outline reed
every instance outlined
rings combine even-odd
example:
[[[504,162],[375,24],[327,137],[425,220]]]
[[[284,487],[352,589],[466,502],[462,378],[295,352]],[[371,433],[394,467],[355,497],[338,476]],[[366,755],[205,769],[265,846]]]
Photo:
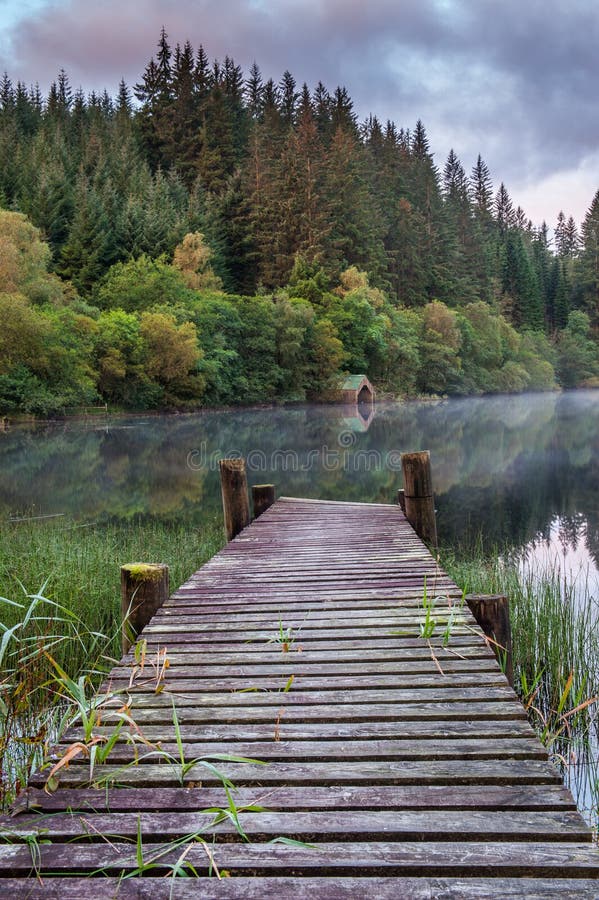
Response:
[[[171,568],[174,584],[180,584],[218,550],[222,542],[220,525],[215,521],[200,529],[150,522],[107,523],[83,527],[61,520],[39,520],[0,524],[0,808],[9,803],[24,784],[31,769],[39,764],[51,743],[64,729],[66,720],[75,713],[81,721],[93,724],[96,700],[87,700],[121,654],[120,564],[131,560],[166,561]],[[91,744],[91,764],[102,755],[105,748]]]
[[[41,593],[79,618],[90,632],[98,632],[111,638],[104,651],[112,658],[120,658],[120,565],[131,561],[162,562],[169,564],[171,583],[176,588],[222,547],[221,525],[216,518],[199,527],[140,520],[101,523],[84,526],[65,520],[33,520],[16,523],[0,522],[0,596],[17,603],[23,602],[27,594]],[[68,671],[73,676],[90,666],[85,647],[63,645],[58,651],[57,662],[68,665]],[[9,627],[19,621],[20,612],[18,607],[0,603],[0,622]]]
[[[596,587],[583,572],[576,574],[564,573],[558,564],[544,567],[532,564],[526,557],[508,551],[483,554],[479,545],[472,548],[445,549],[440,555],[443,567],[466,592],[506,594],[509,598],[512,629],[515,688],[527,710],[531,723],[561,769],[565,780],[577,798],[581,810],[595,826],[599,818],[599,725],[599,600]]]

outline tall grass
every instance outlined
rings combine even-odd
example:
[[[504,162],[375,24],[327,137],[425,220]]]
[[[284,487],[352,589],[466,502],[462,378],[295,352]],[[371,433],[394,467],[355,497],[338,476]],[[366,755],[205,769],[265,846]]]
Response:
[[[90,632],[100,632],[111,639],[105,650],[111,656],[120,658],[120,566],[128,561],[161,562],[169,564],[171,590],[175,589],[223,546],[222,524],[215,519],[198,528],[177,524],[165,524],[155,520],[118,522],[81,526],[70,520],[27,520],[16,523],[0,522],[0,596],[21,603],[27,594],[41,593],[78,617]],[[81,649],[63,645],[59,662],[66,662],[72,675],[89,664]],[[18,608],[0,602],[0,622],[9,626],[17,622],[20,614]]]
[[[120,656],[120,564],[136,560],[168,563],[173,590],[218,550],[223,542],[220,523],[210,522],[200,530],[178,525],[165,525],[154,521],[123,524],[110,523],[82,528],[63,520],[27,520],[16,523],[0,523],[0,807],[5,806],[25,783],[31,767],[37,765],[56,735],[64,715],[65,693],[57,689],[56,671],[66,672],[83,697],[89,694]]]
[[[599,599],[596,585],[584,578],[565,574],[557,564],[544,566],[533,565],[524,557],[506,551],[485,555],[477,548],[473,550],[452,549],[441,552],[441,563],[458,585],[468,593],[497,593],[509,596],[512,631],[515,687],[527,710],[532,724],[560,767],[584,814],[596,826],[599,819],[599,726],[598,722],[599,674]]]

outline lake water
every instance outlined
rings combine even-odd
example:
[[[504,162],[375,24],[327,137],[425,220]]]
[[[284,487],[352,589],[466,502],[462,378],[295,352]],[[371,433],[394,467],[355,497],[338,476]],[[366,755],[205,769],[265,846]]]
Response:
[[[86,522],[142,516],[197,524],[221,513],[217,458],[239,454],[246,456],[250,483],[276,482],[278,494],[350,500],[394,502],[401,483],[400,453],[427,448],[431,453],[441,543],[468,542],[481,533],[485,546],[529,546],[534,553],[560,559],[568,569],[590,566],[592,577],[597,577],[599,546],[599,391],[578,392],[377,405],[370,423],[352,408],[324,406],[206,412],[198,414],[81,421],[13,429],[0,434],[0,516],[65,515]]]

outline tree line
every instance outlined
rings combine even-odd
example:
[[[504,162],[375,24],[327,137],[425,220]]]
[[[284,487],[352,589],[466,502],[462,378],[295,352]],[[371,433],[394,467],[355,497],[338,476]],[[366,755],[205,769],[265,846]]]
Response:
[[[599,190],[580,228],[560,212],[551,243],[547,224],[535,228],[501,183],[497,191],[480,155],[468,175],[453,150],[442,169],[436,168],[423,123],[408,130],[372,117],[359,123],[346,88],[299,87],[289,71],[278,82],[263,79],[256,63],[246,76],[232,59],[210,61],[202,48],[170,46],[165,31],[134,92],[122,81],[116,97],[73,90],[63,70],[46,95],[4,76],[0,83],[0,343],[0,408],[42,413],[98,401],[138,408],[296,399],[327,394],[343,371],[366,371],[379,387],[393,393],[464,393],[534,389],[591,384],[599,375]]]

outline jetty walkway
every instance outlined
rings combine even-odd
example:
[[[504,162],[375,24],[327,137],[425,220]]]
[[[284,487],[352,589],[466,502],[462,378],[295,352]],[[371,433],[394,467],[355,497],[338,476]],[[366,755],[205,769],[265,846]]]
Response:
[[[79,725],[67,734],[61,752],[72,750],[71,763],[58,769],[47,794],[41,777],[31,783],[30,808],[1,821],[0,897],[72,898],[363,898],[599,897],[599,855],[568,791],[564,788],[456,585],[445,575],[397,506],[281,498],[171,595],[144,630],[137,645],[110,674],[99,720],[85,737]],[[120,733],[103,762],[101,757],[117,727]],[[90,747],[101,750],[90,764]]]

